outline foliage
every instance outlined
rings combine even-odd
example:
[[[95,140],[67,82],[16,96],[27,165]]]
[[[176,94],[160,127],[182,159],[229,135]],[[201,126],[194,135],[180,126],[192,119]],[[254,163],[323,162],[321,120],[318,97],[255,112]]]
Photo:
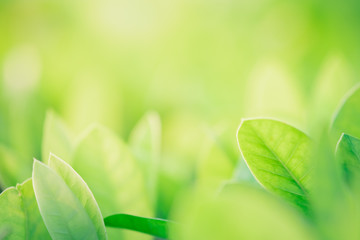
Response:
[[[104,239],[143,240],[164,237],[176,240],[223,239],[360,239],[360,157],[360,90],[358,85],[346,94],[351,87],[359,83],[360,65],[360,1],[307,1],[258,0],[250,1],[172,0],[95,0],[91,1],[1,0],[0,8],[0,239]]]
[[[4,239],[111,239],[145,239],[145,235],[131,233],[130,230],[157,237],[180,240],[187,239],[323,239],[342,239],[356,239],[360,234],[356,225],[359,221],[360,141],[356,136],[356,118],[350,108],[356,108],[356,103],[360,103],[360,88],[356,87],[347,97],[335,115],[330,131],[323,132],[311,139],[307,134],[283,122],[267,118],[243,119],[240,125],[237,136],[241,156],[234,165],[224,150],[221,139],[214,137],[207,141],[203,160],[199,161],[199,174],[193,185],[179,197],[171,214],[179,223],[153,217],[157,215],[159,190],[158,181],[160,174],[160,118],[154,113],[149,114],[140,121],[130,138],[130,146],[104,127],[97,125],[92,126],[73,141],[65,125],[54,113],[48,113],[44,131],[43,155],[50,153],[49,158],[45,159],[46,164],[34,159],[32,178],[2,192],[0,196],[0,206],[3,210],[0,219],[1,234]],[[1,173],[1,180],[8,184],[16,180],[16,174]],[[335,150],[331,140],[342,131]],[[67,157],[67,163],[51,152]],[[13,157],[5,157],[2,161],[12,161]],[[249,171],[258,183],[248,176]],[[345,217],[350,223],[344,224]],[[335,234],[332,226],[337,226]]]

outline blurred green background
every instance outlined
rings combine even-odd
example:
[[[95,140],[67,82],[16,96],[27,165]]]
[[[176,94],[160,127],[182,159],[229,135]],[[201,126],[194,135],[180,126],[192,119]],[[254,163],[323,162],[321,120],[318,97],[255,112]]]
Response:
[[[246,1],[224,0],[156,0],[152,1],[138,0],[68,0],[58,1],[36,0],[1,0],[0,5],[0,147],[29,162],[23,169],[31,168],[33,156],[41,160],[41,144],[45,114],[48,109],[52,109],[63,119],[74,135],[79,135],[90,123],[97,122],[110,128],[127,141],[134,126],[148,111],[158,111],[162,124],[162,167],[167,174],[180,183],[192,181],[197,160],[203,153],[204,143],[210,134],[220,141],[233,165],[239,157],[235,134],[242,117],[272,117],[284,120],[308,133],[312,131],[318,123],[330,118],[344,93],[358,81],[360,58],[360,3],[356,1],[308,1],[260,0]]]

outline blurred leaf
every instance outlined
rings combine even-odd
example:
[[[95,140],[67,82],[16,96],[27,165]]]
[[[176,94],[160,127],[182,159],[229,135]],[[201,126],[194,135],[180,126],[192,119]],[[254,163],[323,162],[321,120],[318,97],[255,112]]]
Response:
[[[36,160],[34,161],[33,180],[34,191],[41,215],[45,223],[50,234],[53,239],[105,239],[104,236],[97,232],[97,226],[95,226],[85,207],[72,190],[60,176],[53,170],[44,164]],[[74,176],[69,174],[66,178],[73,178]]]
[[[354,185],[353,191],[349,191],[349,188],[345,185],[341,175],[343,170],[341,165],[335,158],[334,149],[332,145],[327,126],[327,124],[322,124],[322,130],[320,129],[317,134],[312,159],[316,160],[316,164],[314,170],[313,179],[316,186],[316,191],[312,191],[311,200],[315,225],[320,233],[323,235],[323,239],[332,240],[345,239],[354,240],[360,238],[360,230],[358,226],[360,222],[359,187]]]
[[[0,218],[0,226],[5,228],[0,231],[0,236],[2,233],[6,236],[5,239],[15,239],[13,240],[31,239],[35,240],[40,239],[51,239],[42,219],[38,208],[34,193],[31,178],[22,184],[18,184],[17,186],[6,189],[0,196],[0,207],[1,211]]]
[[[341,163],[344,174],[343,174],[345,178],[350,185],[354,180],[355,177],[360,175],[360,139],[351,136],[347,134],[343,134],[340,139],[337,146],[336,151],[336,157],[340,162]]]
[[[340,106],[334,115],[331,129],[333,134],[336,142],[340,137],[343,132],[344,133],[349,134],[356,137],[360,137],[360,124],[359,126],[360,118],[360,84],[351,90],[344,98]]]
[[[3,146],[0,145],[0,186],[4,187],[4,188],[12,186],[14,186],[18,183],[21,182],[28,177],[31,176],[31,169],[28,168],[27,165],[23,164],[23,161],[21,161],[20,157],[8,149]]]
[[[228,182],[245,182],[260,186],[251,173],[240,155],[237,144],[233,135],[227,136],[230,139],[236,144],[236,155],[232,150],[230,144],[224,141],[224,132],[218,133],[219,129],[213,129],[208,131],[207,137],[203,140],[197,167],[196,178],[197,187],[204,188],[200,190],[210,190],[210,193],[217,193],[224,184]],[[227,132],[232,132],[227,129]]]
[[[72,150],[72,146],[70,138],[67,130],[65,126],[62,122],[60,118],[52,111],[48,111],[46,115],[43,133],[42,148],[42,162],[48,162],[48,158],[50,155],[50,153],[53,153],[60,157],[66,161],[70,161],[71,157]]]
[[[152,216],[153,212],[150,206],[147,195],[143,176],[138,164],[132,156],[128,147],[111,132],[105,128],[100,126],[93,126],[80,141],[74,153],[73,164],[74,169],[81,175],[92,191],[98,203],[103,215],[109,215],[115,212],[122,212],[135,215],[146,216]],[[120,238],[119,233],[112,233],[113,231],[108,231],[109,237]]]
[[[209,137],[204,139],[203,146],[203,154],[199,158],[197,169],[197,177],[196,179],[197,187],[201,188],[205,188],[213,193],[217,191],[219,187],[227,181],[231,179],[233,175],[235,167],[228,154],[226,154],[216,141],[216,139],[211,139],[213,138]]]
[[[141,217],[125,214],[116,214],[107,217],[104,219],[106,226],[110,227],[127,229],[140,232],[154,236],[166,239],[168,238],[168,226],[171,222],[167,220],[154,218],[147,218]]]
[[[282,119],[303,123],[305,119],[304,102],[302,96],[298,90],[298,87],[294,79],[283,64],[275,59],[262,59],[256,64],[247,82],[247,90],[243,100],[244,105],[246,109],[246,117],[259,117],[263,116],[272,117],[281,117]]]
[[[309,122],[312,128],[316,128],[325,121],[328,121],[335,110],[341,99],[348,90],[353,84],[353,79],[349,71],[349,67],[344,59],[340,56],[336,55],[331,55],[333,56],[328,57],[324,63],[314,84],[313,88],[312,97],[309,108],[311,111],[311,121]],[[341,81],[341,84],[338,83]]]
[[[160,179],[158,183],[159,187],[159,194],[157,208],[157,216],[163,218],[168,219],[173,203],[182,191],[194,182],[197,161],[202,155],[201,149],[202,145],[208,137],[205,131],[204,123],[196,117],[185,112],[171,114],[164,120],[163,141],[163,157],[164,161],[161,162]]]
[[[122,92],[118,90],[123,86],[118,84],[117,81],[112,81],[114,76],[109,75],[104,68],[99,65],[95,66],[88,66],[77,69],[75,75],[71,74],[74,80],[69,83],[67,87],[68,91],[65,98],[62,103],[63,105],[63,115],[70,128],[76,133],[82,132],[85,126],[86,127],[94,122],[104,124],[111,127],[115,130],[120,131],[123,125],[122,118]]]
[[[171,233],[172,239],[179,240],[217,240],[222,239],[231,240],[248,239],[293,240],[315,239],[310,227],[300,215],[284,202],[277,198],[261,190],[243,185],[236,184],[225,187],[217,198],[204,198],[191,193],[180,204],[176,210],[175,215],[177,221],[181,224],[179,229],[171,229]]]
[[[150,112],[143,117],[131,133],[129,143],[136,160],[139,162],[142,167],[143,174],[145,177],[148,192],[153,205],[155,205],[156,201],[157,190],[158,172],[161,155],[161,125],[160,118],[158,114],[154,112]]]
[[[242,122],[238,132],[238,138],[240,150],[251,171],[257,180],[267,189],[289,200],[306,209],[308,205],[308,196],[311,185],[311,172],[310,159],[311,143],[309,137],[302,132],[284,123],[278,121],[267,119],[255,119],[251,120],[245,120]]]
[[[91,219],[93,224],[96,228],[99,239],[106,239],[106,232],[103,220],[103,218],[98,205],[92,193],[87,185],[84,181],[69,165],[59,158],[52,154],[50,154],[49,163],[49,167],[53,169],[65,182],[75,196],[79,199],[85,210]]]

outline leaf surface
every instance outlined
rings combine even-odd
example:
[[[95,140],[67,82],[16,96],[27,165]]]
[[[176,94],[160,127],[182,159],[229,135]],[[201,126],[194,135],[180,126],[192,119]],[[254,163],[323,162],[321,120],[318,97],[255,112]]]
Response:
[[[136,160],[140,163],[141,168],[146,179],[146,185],[151,201],[154,206],[156,201],[157,189],[158,171],[160,162],[161,142],[161,125],[160,118],[158,114],[154,112],[148,112],[140,121],[135,127],[130,136],[129,144]]]
[[[84,207],[82,203],[72,191],[62,177],[57,174],[54,170],[42,163],[35,160],[34,162],[33,175],[33,183],[36,199],[45,224],[50,234],[53,239],[104,239],[102,235],[99,235],[91,217]]]
[[[336,151],[336,157],[340,162],[342,166],[343,174],[348,183],[351,184],[354,179],[355,178],[360,176],[360,139],[351,136],[347,134],[343,134],[340,139],[337,146]]]
[[[103,218],[98,205],[92,193],[87,185],[78,173],[69,165],[64,161],[56,156],[50,153],[49,163],[49,167],[56,171],[57,174],[62,177],[62,178],[75,196],[79,199],[84,208],[90,217],[93,223],[96,228],[99,239],[106,239],[106,232],[104,223]]]
[[[335,138],[338,140],[342,133],[350,134],[355,137],[360,137],[360,124],[359,126],[360,118],[360,84],[351,90],[344,98],[341,105],[336,112],[333,118],[332,126],[331,128]]]
[[[5,190],[0,196],[0,207],[2,210],[0,216],[0,225],[2,228],[2,232],[6,238],[3,239],[34,239],[32,240],[41,239],[51,239],[40,214],[34,194],[31,178],[23,183]]]
[[[72,150],[72,146],[68,131],[65,126],[62,122],[60,118],[52,111],[48,111],[46,115],[44,127],[43,131],[42,150],[42,161],[47,163],[51,152],[60,157],[66,161],[70,161],[71,157]]]
[[[147,197],[145,184],[141,169],[128,148],[119,138],[110,131],[101,126],[94,126],[80,141],[75,150],[73,161],[73,168],[81,175],[92,191],[100,207],[102,214],[106,216],[117,212],[130,214],[147,217],[151,217],[153,213],[148,196]],[[109,238],[114,237],[120,238],[121,234],[118,229],[108,229]],[[142,235],[139,239],[145,239]],[[134,237],[128,239],[136,239]]]
[[[168,226],[171,222],[163,219],[149,218],[140,217],[126,214],[116,214],[107,217],[104,219],[106,226],[110,227],[121,228],[140,232],[154,236],[166,239],[168,238]]]
[[[241,153],[249,168],[257,180],[267,189],[305,208],[308,204],[308,194],[312,185],[311,176],[310,152],[311,144],[309,137],[302,132],[284,123],[278,121],[267,119],[253,119],[251,120],[244,120],[240,126],[238,133],[238,141]]]

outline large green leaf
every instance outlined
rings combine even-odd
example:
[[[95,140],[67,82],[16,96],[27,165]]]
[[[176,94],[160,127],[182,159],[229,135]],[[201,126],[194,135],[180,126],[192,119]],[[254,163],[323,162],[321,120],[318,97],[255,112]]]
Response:
[[[92,191],[98,203],[103,215],[110,215],[117,212],[130,214],[148,217],[152,217],[153,213],[147,195],[143,176],[140,168],[126,145],[111,132],[105,128],[100,126],[94,126],[80,141],[75,151],[73,161],[73,167],[84,179]],[[112,233],[117,231],[109,231],[109,238],[114,237],[122,233]]]
[[[360,84],[351,90],[345,97],[342,103],[336,112],[333,118],[332,127],[332,131],[336,140],[340,137],[342,133],[346,133],[356,137],[360,137],[360,124],[359,126],[360,118]]]
[[[43,131],[42,150],[42,161],[47,163],[50,153],[53,153],[65,160],[70,162],[72,150],[72,146],[68,131],[65,126],[62,122],[60,118],[52,111],[48,111],[46,115],[44,127]]]
[[[19,239],[31,239],[35,240],[40,239],[51,239],[49,234],[40,215],[36,200],[35,198],[31,178],[22,184],[6,189],[0,196],[0,207],[1,211],[0,218],[0,227],[3,228],[3,232],[6,237],[3,239],[10,239],[14,240]]]
[[[337,146],[336,151],[336,157],[340,162],[342,166],[344,176],[347,181],[350,185],[353,180],[354,182],[354,178],[359,178],[360,176],[360,139],[351,136],[347,134],[343,134],[340,139]]]
[[[161,125],[160,118],[158,114],[154,112],[150,112],[144,116],[136,126],[132,132],[130,136],[129,144],[136,160],[140,163],[143,173],[146,179],[146,183],[148,192],[153,206],[156,201],[157,190],[158,170],[160,161],[161,147]]]
[[[304,133],[284,123],[278,121],[267,119],[253,119],[251,120],[244,120],[241,124],[238,133],[238,139],[240,150],[251,171],[257,180],[267,189],[303,207],[308,206],[308,195],[312,184],[311,177],[311,170],[310,155],[311,141]]]
[[[33,183],[35,195],[37,200],[41,215],[50,234],[53,239],[106,239],[97,231],[97,227],[93,222],[91,217],[85,208],[83,204],[72,190],[62,178],[52,169],[40,162],[35,160],[34,162],[33,175]],[[67,177],[74,177],[69,174]],[[82,194],[87,194],[87,190],[86,192]]]
[[[50,154],[49,163],[49,167],[56,171],[58,175],[62,177],[62,178],[75,196],[79,199],[84,208],[90,217],[93,223],[96,228],[99,239],[106,239],[106,232],[104,223],[103,218],[98,205],[92,193],[87,185],[78,173],[77,173],[65,162],[59,158],[52,154]]]
[[[174,216],[177,222],[182,223],[175,228],[170,228],[171,239],[178,240],[217,240],[221,239],[232,240],[244,240],[260,239],[283,240],[305,240],[315,239],[310,227],[300,215],[286,203],[260,189],[242,185],[234,184],[236,185],[226,186],[222,192],[215,198],[206,198],[202,195],[195,194],[192,192],[182,199],[176,207]]]
[[[166,239],[170,236],[168,236],[169,225],[173,223],[170,221],[162,219],[152,218],[148,218],[140,217],[132,215],[124,214],[116,214],[107,217],[104,219],[106,226],[111,227],[118,228],[122,228],[126,229],[140,232],[154,236]]]

